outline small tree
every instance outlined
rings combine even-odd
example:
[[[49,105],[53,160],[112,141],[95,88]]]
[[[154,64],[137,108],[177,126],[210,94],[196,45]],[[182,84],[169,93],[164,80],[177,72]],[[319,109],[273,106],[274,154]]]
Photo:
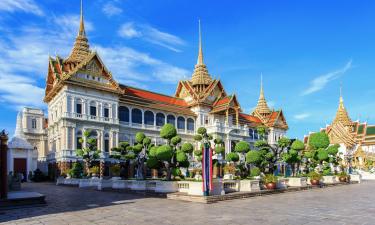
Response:
[[[299,172],[300,162],[301,164],[302,158],[302,150],[306,149],[305,148],[305,146],[303,142],[299,140],[295,140],[292,144],[291,146],[286,152],[282,153],[282,157],[281,157],[283,161],[291,166],[292,170],[292,176],[296,176]]]
[[[166,124],[161,128],[160,135],[161,137],[166,140],[167,144],[162,146],[158,147],[156,151],[156,158],[162,162],[165,166],[167,171],[167,175],[166,179],[171,181],[172,175],[172,169],[180,167],[188,167],[189,165],[188,158],[185,151],[192,152],[190,146],[185,145],[184,149],[183,151],[180,145],[181,143],[181,137],[178,136],[176,128],[171,124]]]
[[[83,138],[80,138],[79,141],[82,145],[82,148],[76,150],[76,155],[83,158],[83,160],[85,163],[86,174],[90,174],[90,169],[93,165],[92,166],[92,162],[98,159],[99,159],[100,155],[99,155],[101,151],[97,148],[97,142],[96,138],[93,138],[93,132],[88,130],[83,133]]]

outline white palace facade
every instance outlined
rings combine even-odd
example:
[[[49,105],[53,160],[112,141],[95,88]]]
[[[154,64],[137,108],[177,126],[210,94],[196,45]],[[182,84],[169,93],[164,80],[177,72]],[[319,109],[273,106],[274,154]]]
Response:
[[[48,105],[48,121],[41,122],[47,147],[40,147],[41,143],[35,143],[38,151],[38,160],[49,164],[49,169],[67,170],[76,159],[75,150],[81,146],[78,141],[86,130],[91,130],[96,137],[98,146],[102,153],[101,159],[108,164],[112,161],[109,157],[112,148],[117,146],[123,141],[134,142],[134,135],[141,130],[157,144],[163,143],[159,136],[160,127],[167,123],[174,124],[184,142],[192,142],[196,129],[200,127],[206,127],[209,133],[221,137],[225,142],[226,151],[230,152],[237,141],[244,140],[252,143],[258,139],[256,128],[261,125],[268,127],[268,143],[276,143],[279,138],[285,135],[288,128],[286,120],[281,110],[276,111],[269,108],[265,99],[262,84],[260,88],[260,96],[255,110],[250,114],[243,113],[236,96],[228,94],[220,80],[212,78],[204,62],[201,41],[199,39],[199,46],[198,59],[190,80],[183,80],[178,83],[174,96],[170,96],[121,84],[114,79],[110,71],[101,59],[98,53],[90,49],[85,29],[82,11],[79,31],[70,55],[66,58],[57,57],[49,57],[44,100]]]

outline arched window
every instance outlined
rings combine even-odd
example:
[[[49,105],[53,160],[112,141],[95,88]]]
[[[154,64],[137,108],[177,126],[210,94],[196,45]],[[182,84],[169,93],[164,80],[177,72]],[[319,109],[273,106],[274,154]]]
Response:
[[[187,130],[192,131],[194,131],[195,127],[194,120],[190,118],[188,118],[187,121]]]
[[[134,108],[136,109],[132,109],[132,123],[138,124],[142,124],[142,111],[140,109]]]
[[[109,140],[109,135],[107,132],[104,137],[104,152],[109,152],[109,144],[110,138]]]
[[[161,113],[157,113],[156,116],[156,125],[159,126],[163,126],[165,123],[165,115]]]
[[[168,115],[167,118],[167,123],[174,125],[175,125],[175,117],[172,115]]]
[[[128,108],[124,106],[120,106],[119,109],[119,120],[122,122],[129,122],[129,110]]]
[[[177,123],[177,129],[179,129],[184,130],[185,128],[185,118],[180,116],[179,118],[178,116]]]
[[[82,137],[82,131],[77,131],[76,134],[76,149],[82,149],[82,143],[80,141]]]
[[[150,111],[146,111],[144,115],[145,118],[143,119],[146,121],[144,121],[146,125],[154,125],[154,113]]]

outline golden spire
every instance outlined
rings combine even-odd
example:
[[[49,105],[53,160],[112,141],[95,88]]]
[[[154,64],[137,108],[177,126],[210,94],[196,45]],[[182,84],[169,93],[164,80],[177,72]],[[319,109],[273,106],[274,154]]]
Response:
[[[260,94],[257,105],[254,111],[262,115],[269,114],[271,111],[268,106],[264,95],[263,84],[263,77],[261,73]]]
[[[81,1],[80,21],[80,25],[77,37],[70,55],[67,59],[66,61],[68,62],[79,63],[83,61],[91,52],[86,35],[84,23],[83,6],[82,0]]]
[[[199,91],[203,91],[205,87],[211,83],[212,79],[204,63],[203,58],[202,41],[201,34],[201,30],[200,19],[199,21],[199,41],[198,56],[197,63],[195,66],[195,68],[192,77],[192,82],[193,86],[197,86],[199,90]]]
[[[336,116],[333,123],[337,122],[341,122],[344,126],[348,126],[352,125],[352,121],[349,116],[345,108],[343,99],[342,94],[342,86],[340,86],[340,92],[339,105],[338,109],[336,113]]]

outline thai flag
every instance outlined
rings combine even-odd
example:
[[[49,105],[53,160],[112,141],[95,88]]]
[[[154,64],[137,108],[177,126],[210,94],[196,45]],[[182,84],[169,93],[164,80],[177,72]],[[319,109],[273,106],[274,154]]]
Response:
[[[202,167],[203,187],[203,192],[208,194],[213,188],[212,179],[212,171],[213,167],[212,162],[212,151],[209,146],[208,143],[205,143],[202,148],[203,155],[202,160]]]

